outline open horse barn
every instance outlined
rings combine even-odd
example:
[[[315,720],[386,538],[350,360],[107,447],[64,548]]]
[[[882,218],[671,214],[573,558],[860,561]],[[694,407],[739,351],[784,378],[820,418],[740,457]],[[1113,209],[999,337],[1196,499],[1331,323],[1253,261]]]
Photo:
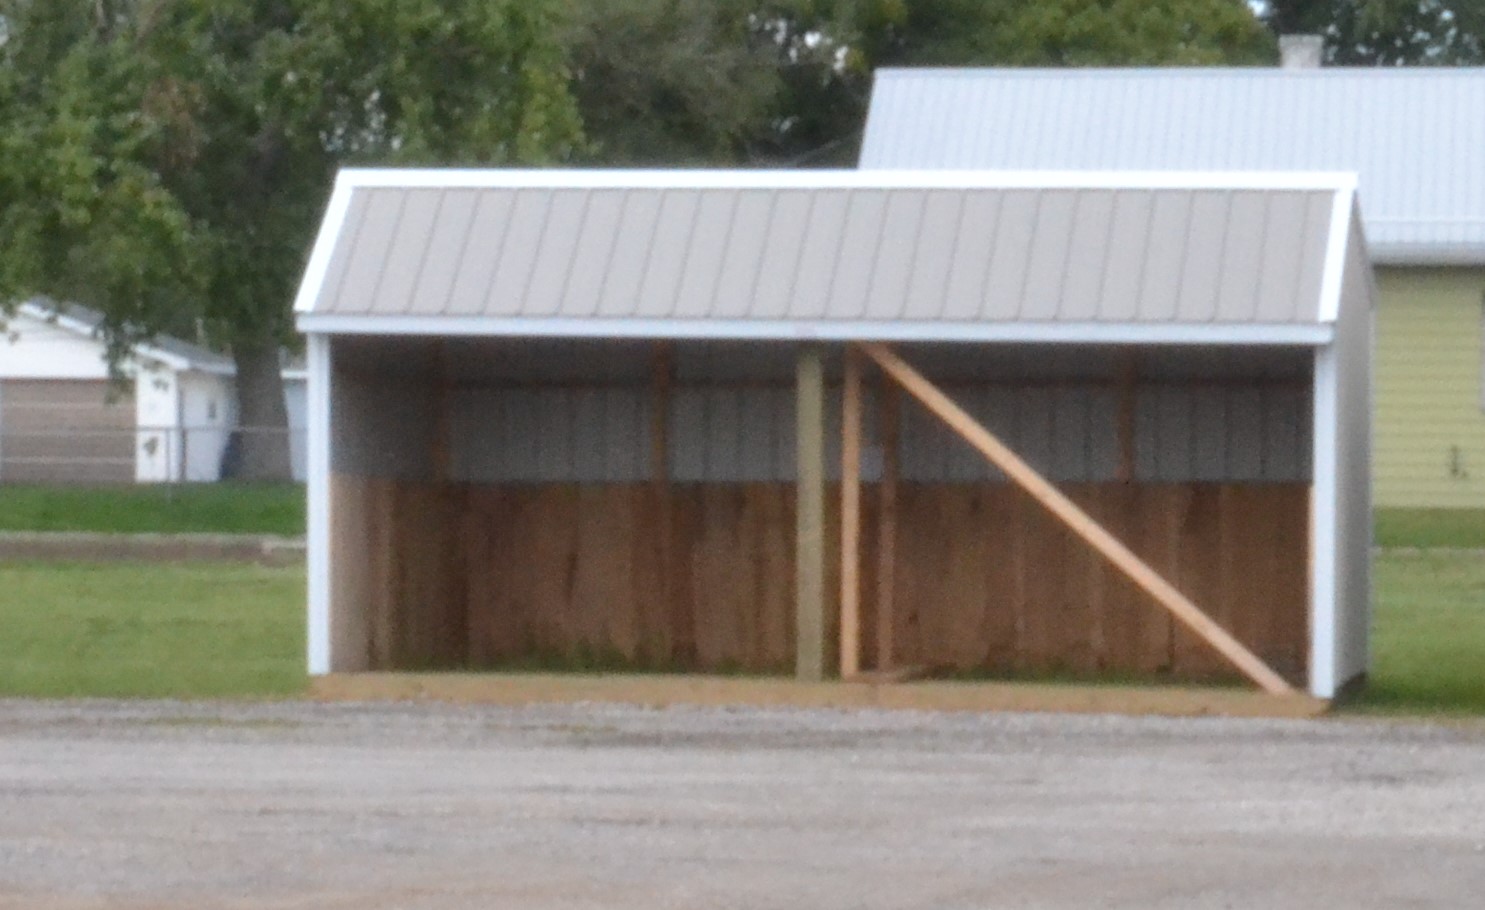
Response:
[[[1367,673],[1372,276],[1351,175],[434,170],[351,170],[340,175],[296,305],[309,356],[309,671],[324,681],[455,670],[519,689],[521,671],[582,669],[708,680],[768,678],[839,689],[906,687],[927,676],[970,690],[1004,678],[1245,683],[1271,695],[1331,700]]]

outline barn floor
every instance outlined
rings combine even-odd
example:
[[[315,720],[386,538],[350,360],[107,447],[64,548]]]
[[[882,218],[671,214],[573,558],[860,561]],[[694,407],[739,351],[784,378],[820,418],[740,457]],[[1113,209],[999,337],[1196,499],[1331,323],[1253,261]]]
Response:
[[[1109,907],[1167,908],[1472,906],[1485,888],[1485,728],[1386,723],[861,712],[567,706],[523,709],[418,705],[84,703],[0,701],[0,907],[690,908]]]

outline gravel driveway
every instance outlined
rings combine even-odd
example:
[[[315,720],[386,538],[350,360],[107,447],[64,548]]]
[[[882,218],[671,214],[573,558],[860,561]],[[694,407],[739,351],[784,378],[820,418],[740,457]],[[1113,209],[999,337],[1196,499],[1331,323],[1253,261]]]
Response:
[[[1467,907],[1485,905],[1485,729],[1380,723],[1133,719],[1104,717],[569,707],[510,709],[399,705],[0,702],[0,907],[675,908],[1325,908]]]

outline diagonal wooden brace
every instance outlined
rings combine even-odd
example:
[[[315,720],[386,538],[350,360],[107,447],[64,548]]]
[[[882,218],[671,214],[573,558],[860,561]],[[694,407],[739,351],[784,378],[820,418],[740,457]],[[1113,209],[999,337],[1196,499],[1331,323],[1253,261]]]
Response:
[[[858,347],[890,377],[1074,532],[1168,611],[1218,651],[1253,682],[1271,694],[1289,694],[1294,691],[1288,683],[1159,574],[1000,441],[933,384],[882,343],[861,343]]]

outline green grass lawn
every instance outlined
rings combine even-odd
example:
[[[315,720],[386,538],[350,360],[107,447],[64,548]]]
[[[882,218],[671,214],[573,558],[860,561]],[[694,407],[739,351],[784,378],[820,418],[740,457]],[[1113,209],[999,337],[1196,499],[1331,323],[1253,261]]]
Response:
[[[1351,708],[1358,710],[1415,713],[1454,713],[1485,714],[1485,559],[1477,555],[1436,552],[1412,554],[1384,554],[1374,563],[1375,607],[1373,634],[1373,669],[1367,690]]]
[[[1374,516],[1375,529],[1374,536],[1378,545],[1387,548],[1450,548],[1485,549],[1485,510],[1455,509],[1406,509],[1386,508],[1376,510]]]
[[[146,485],[91,488],[0,486],[0,531],[78,531],[132,533],[247,533],[298,536],[305,532],[305,498],[303,486],[295,484],[218,484]]]
[[[302,691],[306,682],[304,663],[304,569],[212,564],[104,564],[0,563],[0,696],[146,696],[151,697],[286,696]]]

